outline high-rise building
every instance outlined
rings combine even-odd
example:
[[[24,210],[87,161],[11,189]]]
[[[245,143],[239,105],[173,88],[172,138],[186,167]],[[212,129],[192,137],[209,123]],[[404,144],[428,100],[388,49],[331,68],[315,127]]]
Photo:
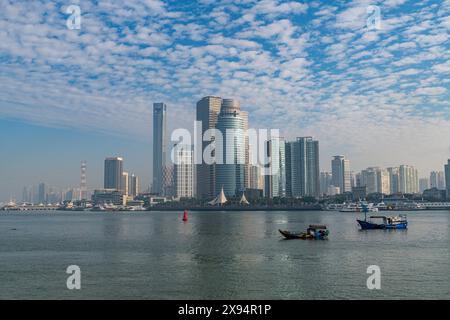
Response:
[[[123,172],[122,175],[121,189],[124,195],[128,196],[129,194],[129,176],[128,172]]]
[[[319,178],[320,174],[319,163],[319,142],[312,139],[312,137],[299,137],[296,141],[286,143],[286,165],[287,195],[293,197],[311,196],[318,197],[320,194],[320,183]]]
[[[170,197],[175,196],[175,192],[174,171],[174,166],[172,165],[165,165],[163,169],[163,175],[162,173],[163,183],[163,189],[162,194],[167,197]]]
[[[194,186],[194,155],[193,151],[192,146],[186,146],[178,145],[175,150],[174,157],[174,172],[175,194],[176,198],[193,198],[195,194]]]
[[[44,183],[40,183],[38,186],[38,203],[40,203],[45,204],[47,201],[47,188],[45,184]]]
[[[216,179],[216,189],[223,189],[226,196],[233,196],[238,195],[244,191],[245,187],[245,147],[245,118],[241,116],[241,113],[239,101],[232,99],[223,99],[221,108],[216,127],[222,133],[223,139],[223,143],[222,150],[217,150]]]
[[[323,195],[328,195],[329,187],[332,186],[332,173],[328,172],[321,172],[320,175],[320,194]],[[335,188],[334,190],[336,190]]]
[[[391,167],[387,169],[387,170],[389,174],[390,186],[390,194],[395,194],[400,192],[400,183],[399,168],[397,167]]]
[[[335,156],[332,162],[332,185],[340,188],[340,193],[351,192],[352,187],[351,178],[350,161],[344,158],[346,157],[341,155],[339,156]]]
[[[166,104],[162,103],[154,103],[153,106],[153,186],[153,192],[162,195],[163,193],[163,170],[166,165],[167,139],[167,108]]]
[[[123,170],[123,158],[119,157],[110,157],[105,159],[104,166],[104,189],[122,190]]]
[[[378,172],[380,169],[376,167],[371,167],[364,170],[362,170],[361,175],[360,187],[366,187],[366,190],[367,194],[376,193],[378,192]]]
[[[267,161],[268,165],[267,166],[268,171],[265,176],[265,196],[269,198],[280,197],[286,197],[286,172],[285,149],[285,139],[278,137],[270,140],[266,142],[266,155],[270,161]]]
[[[129,195],[133,197],[136,197],[139,193],[139,178],[135,174],[131,174],[129,177]]]
[[[443,171],[434,171],[430,173],[430,188],[436,188],[441,190],[445,190],[445,175]]]
[[[399,191],[402,193],[410,194],[419,192],[419,184],[418,171],[413,166],[405,165],[401,165],[399,168]]]
[[[207,164],[203,156],[204,149],[212,142],[204,141],[202,140],[202,150],[201,164],[197,164],[196,173],[196,195],[198,198],[205,199],[213,197],[216,195],[215,181],[216,177],[215,171],[216,167],[215,164]],[[211,129],[215,129],[222,104],[222,97],[207,96],[198,101],[196,109],[196,120],[202,124],[201,133],[202,138],[205,134],[205,132]],[[212,135],[212,140],[214,140],[214,135]],[[214,157],[214,153],[210,156]]]
[[[419,192],[422,193],[426,190],[430,188],[429,181],[429,179],[427,178],[420,178],[419,181]]]
[[[448,165],[447,163],[444,168],[445,168],[445,180],[446,184],[447,198],[450,199],[450,158],[448,161]]]

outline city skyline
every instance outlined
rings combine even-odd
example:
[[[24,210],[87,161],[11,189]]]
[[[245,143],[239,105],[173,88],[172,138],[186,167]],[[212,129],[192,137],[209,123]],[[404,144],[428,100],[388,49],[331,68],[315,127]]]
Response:
[[[320,171],[329,171],[329,158],[343,153],[351,160],[352,172],[379,165],[384,168],[406,164],[416,166],[420,177],[428,177],[430,171],[444,171],[442,165],[450,155],[450,125],[448,81],[448,3],[436,1],[385,1],[379,4],[381,15],[381,29],[367,26],[369,0],[327,4],[316,1],[306,3],[273,0],[247,1],[235,4],[225,1],[200,1],[195,4],[156,1],[130,1],[125,4],[111,3],[109,7],[100,6],[91,1],[80,3],[83,19],[79,31],[66,28],[65,6],[40,2],[6,1],[0,11],[4,32],[0,34],[1,51],[0,80],[0,148],[5,151],[0,171],[0,201],[8,200],[11,195],[19,199],[24,185],[36,185],[43,181],[60,188],[79,185],[79,164],[82,159],[88,162],[88,186],[101,186],[102,159],[108,156],[123,156],[135,170],[144,188],[150,184],[152,163],[152,102],[163,101],[169,106],[168,130],[185,127],[190,130],[195,117],[195,103],[208,94],[239,100],[243,108],[251,114],[249,121],[255,128],[280,128],[282,136],[288,141],[311,135],[320,142]]]

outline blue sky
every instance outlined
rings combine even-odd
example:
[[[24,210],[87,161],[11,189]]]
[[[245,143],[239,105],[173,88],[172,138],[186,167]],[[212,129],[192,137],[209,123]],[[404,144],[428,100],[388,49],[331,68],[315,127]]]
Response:
[[[48,184],[63,187],[69,184],[78,184],[79,162],[85,158],[91,166],[91,181],[96,187],[101,185],[101,167],[104,156],[123,155],[128,169],[142,176],[143,186],[150,182],[152,102],[165,101],[169,107],[170,128],[193,128],[195,102],[207,94],[240,99],[243,110],[249,110],[251,126],[257,128],[280,128],[286,138],[311,135],[321,141],[321,169],[329,170],[331,155],[346,154],[356,171],[369,166],[392,166],[405,163],[417,166],[424,177],[432,170],[441,170],[450,154],[449,55],[450,1],[389,0],[385,1],[283,1],[279,0],[119,1],[29,1],[3,0],[0,6],[0,148],[7,151],[0,172],[0,199],[9,197],[10,191],[20,195],[22,186],[45,180]],[[82,16],[80,31],[66,28],[66,7],[78,3]],[[381,13],[381,29],[369,29],[367,7],[377,5]]]

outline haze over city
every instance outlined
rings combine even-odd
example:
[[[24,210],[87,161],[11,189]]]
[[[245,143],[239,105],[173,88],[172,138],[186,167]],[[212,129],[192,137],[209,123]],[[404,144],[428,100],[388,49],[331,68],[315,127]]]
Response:
[[[152,166],[152,104],[163,100],[167,105],[168,131],[178,128],[193,129],[196,102],[204,96],[214,95],[238,99],[243,110],[248,111],[250,128],[279,128],[283,137],[311,136],[320,141],[321,171],[330,171],[331,156],[343,153],[350,160],[352,170],[357,171],[372,166],[388,167],[409,164],[418,168],[420,177],[427,177],[430,171],[441,171],[450,156],[450,121],[448,81],[450,71],[448,38],[450,1],[381,1],[381,29],[367,28],[367,11],[370,1],[351,1],[340,4],[320,5],[319,1],[308,2],[264,0],[258,1],[199,1],[194,4],[154,1],[101,2],[97,5],[90,1],[72,1],[81,7],[82,18],[80,30],[69,30],[66,25],[68,3],[39,1],[3,1],[0,7],[0,145],[2,152],[0,171],[0,201],[7,201],[10,196],[20,199],[23,187],[43,182],[61,188],[79,185],[80,160],[88,162],[88,187],[102,187],[104,157],[123,156],[127,170],[138,173],[143,189],[150,185]]]

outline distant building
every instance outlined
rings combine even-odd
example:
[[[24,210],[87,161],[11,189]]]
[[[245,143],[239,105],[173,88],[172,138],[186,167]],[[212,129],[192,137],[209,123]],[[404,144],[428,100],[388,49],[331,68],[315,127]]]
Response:
[[[436,188],[432,188],[423,191],[423,198],[424,200],[433,202],[440,201],[445,201],[446,199],[446,190],[440,190]]]
[[[194,156],[192,146],[183,146],[179,145],[175,147],[174,162],[174,170],[175,196],[178,198],[193,198],[195,193],[194,187]]]
[[[345,156],[340,155],[334,157],[332,161],[332,182],[331,184],[335,186],[340,188],[340,192],[343,193],[351,191],[351,184],[352,186],[351,180],[350,161],[347,159],[345,159]]]
[[[419,191],[419,186],[418,171],[413,166],[405,165],[401,165],[399,168],[399,191],[402,193],[407,194],[418,193]]]
[[[446,184],[447,198],[450,199],[450,158],[448,161],[448,164],[445,165],[445,178]]]
[[[162,103],[154,103],[153,106],[153,182],[152,186],[153,188],[153,192],[160,195],[163,194],[163,170],[166,165],[167,139],[167,108],[166,104]]]
[[[332,174],[329,172],[321,172],[320,175],[320,194],[323,195],[327,195],[328,193],[328,187],[332,185]]]
[[[366,198],[367,196],[367,190],[366,186],[361,186],[357,187],[353,187],[352,190],[353,199],[356,200],[362,200]]]
[[[400,192],[400,183],[399,168],[397,167],[392,167],[387,169],[388,173],[389,171],[390,187],[390,194],[395,194]]]
[[[103,190],[95,190],[93,195],[92,196],[92,200],[95,206],[96,205],[112,204],[117,205],[125,205],[126,203],[127,198],[123,193],[121,190],[111,189],[105,189]]]
[[[166,197],[172,197],[175,195],[175,191],[174,170],[174,166],[172,165],[165,165],[163,169],[162,177],[163,185],[163,189],[162,194]]]
[[[419,181],[419,192],[422,193],[426,190],[430,188],[429,181],[429,179],[427,178],[420,178]]]
[[[124,194],[124,195],[128,196],[129,194],[129,176],[128,172],[123,172],[122,177],[121,189]]]
[[[312,139],[312,137],[299,137],[296,141],[286,143],[286,175],[287,185],[286,189],[289,197],[299,197],[308,196],[319,197],[320,193],[320,188],[319,149],[319,142]]]
[[[224,192],[227,197],[240,195],[245,189],[245,162],[246,148],[245,121],[246,117],[242,115],[239,101],[232,99],[223,99],[220,114],[219,114],[216,127],[222,134],[223,139],[222,150],[216,150],[216,156],[222,159],[217,159],[216,170],[216,191],[223,188]],[[232,137],[230,140],[230,133]]]
[[[280,197],[286,197],[286,169],[285,146],[285,142],[283,138],[277,137],[279,138],[273,138],[266,142],[266,154],[269,160],[268,162],[268,171],[265,176],[265,196],[269,198]]]
[[[38,203],[46,204],[47,202],[47,188],[45,184],[44,183],[40,183],[38,186]]]
[[[246,198],[250,201],[254,201],[263,198],[263,193],[264,195],[263,189],[259,189],[249,188],[245,190],[245,194]]]
[[[434,171],[430,173],[430,188],[436,188],[441,190],[445,190],[446,183],[445,182],[445,175],[444,171]]]
[[[129,194],[131,197],[135,197],[139,194],[140,190],[139,189],[139,178],[135,174],[131,174],[133,175],[129,176]]]
[[[122,190],[123,172],[123,158],[119,157],[110,157],[105,159],[104,168],[104,189],[113,189],[118,191]]]
[[[341,194],[340,188],[332,185],[328,187],[327,194],[330,196],[334,196],[340,194]]]

